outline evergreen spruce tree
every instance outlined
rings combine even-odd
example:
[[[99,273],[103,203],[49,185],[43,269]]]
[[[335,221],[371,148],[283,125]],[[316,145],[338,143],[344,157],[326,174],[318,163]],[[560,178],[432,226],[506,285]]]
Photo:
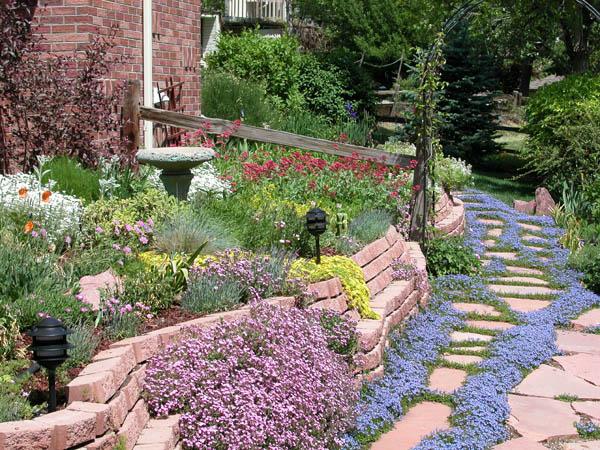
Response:
[[[445,154],[465,159],[476,164],[483,155],[498,151],[501,147],[494,141],[497,117],[494,113],[493,97],[499,84],[492,58],[482,53],[470,35],[467,25],[463,24],[456,27],[449,36],[445,50],[446,63],[442,71],[442,80],[447,84],[440,100],[439,109],[441,114],[440,137]]]

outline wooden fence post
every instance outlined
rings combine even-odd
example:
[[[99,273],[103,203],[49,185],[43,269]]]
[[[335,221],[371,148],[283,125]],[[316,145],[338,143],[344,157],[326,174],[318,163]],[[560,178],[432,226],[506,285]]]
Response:
[[[141,85],[139,80],[128,80],[126,86],[123,106],[122,111],[122,138],[127,144],[129,156],[133,158],[138,149],[140,144],[140,97]]]

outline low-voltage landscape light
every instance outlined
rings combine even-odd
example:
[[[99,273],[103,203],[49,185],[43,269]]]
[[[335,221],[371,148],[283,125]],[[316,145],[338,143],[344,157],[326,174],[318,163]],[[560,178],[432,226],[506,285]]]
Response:
[[[32,337],[33,341],[30,349],[33,353],[33,359],[41,366],[46,368],[48,376],[49,393],[48,412],[52,412],[56,410],[56,387],[55,382],[56,368],[62,364],[68,357],[68,350],[73,346],[67,342],[67,335],[71,333],[63,325],[61,321],[51,317],[47,317],[34,326],[28,334]]]
[[[320,243],[319,236],[325,232],[327,228],[327,215],[324,211],[319,208],[314,208],[309,210],[306,216],[306,224],[308,232],[315,237],[316,243],[316,261],[319,265],[321,261],[320,256]]]

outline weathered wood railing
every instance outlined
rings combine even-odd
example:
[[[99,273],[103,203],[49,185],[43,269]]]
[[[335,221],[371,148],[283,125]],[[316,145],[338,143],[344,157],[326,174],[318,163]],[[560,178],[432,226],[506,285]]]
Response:
[[[376,149],[316,138],[275,130],[241,124],[237,125],[228,120],[193,116],[159,109],[139,106],[139,88],[135,87],[135,82],[130,82],[124,105],[124,136],[129,139],[132,151],[136,151],[139,146],[139,123],[140,119],[189,130],[207,129],[209,134],[220,134],[227,130],[233,136],[254,141],[287,146],[315,152],[345,157],[352,157],[365,160],[373,160],[390,165],[397,165],[408,166],[415,157],[410,155],[394,154]]]

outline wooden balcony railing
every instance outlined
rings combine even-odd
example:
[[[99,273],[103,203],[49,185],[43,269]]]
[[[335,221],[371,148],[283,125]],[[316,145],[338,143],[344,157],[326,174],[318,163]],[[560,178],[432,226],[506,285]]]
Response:
[[[225,18],[233,20],[242,20],[251,19],[268,21],[273,22],[287,22],[287,8],[288,10],[287,0],[225,0]]]

